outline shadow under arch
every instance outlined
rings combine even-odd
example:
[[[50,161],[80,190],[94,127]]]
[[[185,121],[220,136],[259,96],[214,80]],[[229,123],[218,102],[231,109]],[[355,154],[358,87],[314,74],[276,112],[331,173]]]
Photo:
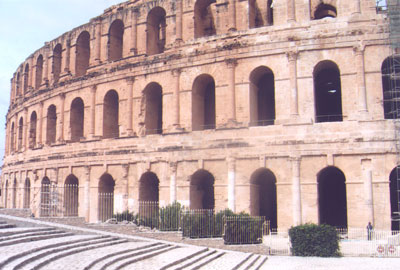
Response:
[[[193,174],[190,179],[190,209],[215,209],[214,186],[215,178],[211,173],[204,169],[200,169]]]

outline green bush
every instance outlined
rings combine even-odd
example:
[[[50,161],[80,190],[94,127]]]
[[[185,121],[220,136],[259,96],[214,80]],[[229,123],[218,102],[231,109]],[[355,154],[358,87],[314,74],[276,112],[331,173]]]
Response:
[[[308,256],[331,257],[335,257],[340,256],[339,249],[339,236],[335,227],[328,225],[305,224],[289,228],[289,235],[291,243],[292,249],[292,254],[296,256]]]
[[[255,217],[251,217],[246,214],[242,213],[237,215],[233,218],[227,218],[226,223],[224,238],[224,244],[257,244],[262,243],[264,218]]]
[[[179,202],[175,202],[170,205],[161,208],[159,212],[160,221],[159,228],[162,231],[178,231],[180,227],[180,222],[182,207],[180,203]]]
[[[125,221],[134,222],[135,222],[137,217],[133,212],[130,212],[127,210],[121,213],[114,214],[113,217],[114,218],[119,222]]]

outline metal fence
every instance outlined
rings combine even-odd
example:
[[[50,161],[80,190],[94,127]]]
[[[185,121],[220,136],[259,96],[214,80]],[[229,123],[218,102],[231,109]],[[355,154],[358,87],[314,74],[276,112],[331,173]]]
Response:
[[[237,216],[228,216],[224,218],[224,232],[223,236],[225,244],[258,244],[262,243],[263,239],[264,229],[266,225],[265,218],[266,217]]]
[[[99,193],[98,196],[98,220],[103,222],[113,218],[113,214],[114,210],[113,211],[114,205],[114,193]]]
[[[215,214],[215,211],[211,209],[199,209],[195,210],[188,210],[182,213],[182,237],[199,238],[205,238],[222,237],[223,235],[224,224],[223,215],[219,214]]]

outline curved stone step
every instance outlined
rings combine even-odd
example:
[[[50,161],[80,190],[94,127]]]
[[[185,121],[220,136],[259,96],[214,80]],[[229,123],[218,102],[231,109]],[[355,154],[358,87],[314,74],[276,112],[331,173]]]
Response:
[[[16,226],[17,225],[13,224],[3,223],[5,224],[0,224],[0,229],[3,229],[16,228]]]
[[[55,230],[55,228],[49,227],[15,227],[17,228],[4,229],[0,231],[0,237],[4,237],[14,235],[22,234],[30,232],[38,232]]]
[[[266,256],[251,254],[245,261],[236,268],[232,269],[235,270],[253,270],[260,269],[265,262],[266,262],[267,258]]]
[[[168,254],[165,255],[165,259],[163,262],[162,257],[160,261],[160,266],[159,270],[164,270],[169,269],[176,265],[181,264],[195,257],[199,257],[200,256],[206,252],[209,251],[209,248],[193,246],[189,247],[183,248],[176,250],[177,254],[174,254],[171,256]],[[172,263],[171,259],[173,259]],[[151,270],[151,268],[148,269]],[[143,268],[146,269],[148,268]]]
[[[0,247],[5,246],[7,246],[21,243],[25,242],[29,242],[59,237],[63,237],[73,235],[72,233],[66,232],[59,230],[52,230],[50,231],[32,232],[28,233],[9,236],[0,238]]]
[[[171,266],[165,269],[173,270],[192,269],[206,262],[211,262],[211,258],[216,259],[215,256],[223,256],[222,252],[220,252],[216,250],[208,250],[207,252],[199,254],[198,256],[195,256],[187,260],[185,260],[180,263]]]
[[[199,269],[216,270],[224,269],[229,270],[233,270],[237,269],[246,261],[247,261],[250,254],[246,253],[230,251],[227,251],[223,256],[209,263],[202,268]]]

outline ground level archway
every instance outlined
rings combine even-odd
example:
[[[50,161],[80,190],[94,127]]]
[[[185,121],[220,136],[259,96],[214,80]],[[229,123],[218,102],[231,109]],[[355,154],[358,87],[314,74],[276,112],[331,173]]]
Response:
[[[214,192],[214,184],[215,180],[213,175],[209,172],[205,170],[199,170],[191,176],[190,185],[190,209],[214,209],[215,205]]]
[[[112,218],[113,214],[114,204],[114,192],[115,182],[113,178],[110,174],[106,173],[100,177],[98,191],[98,220],[103,221],[105,221],[111,218]]]

